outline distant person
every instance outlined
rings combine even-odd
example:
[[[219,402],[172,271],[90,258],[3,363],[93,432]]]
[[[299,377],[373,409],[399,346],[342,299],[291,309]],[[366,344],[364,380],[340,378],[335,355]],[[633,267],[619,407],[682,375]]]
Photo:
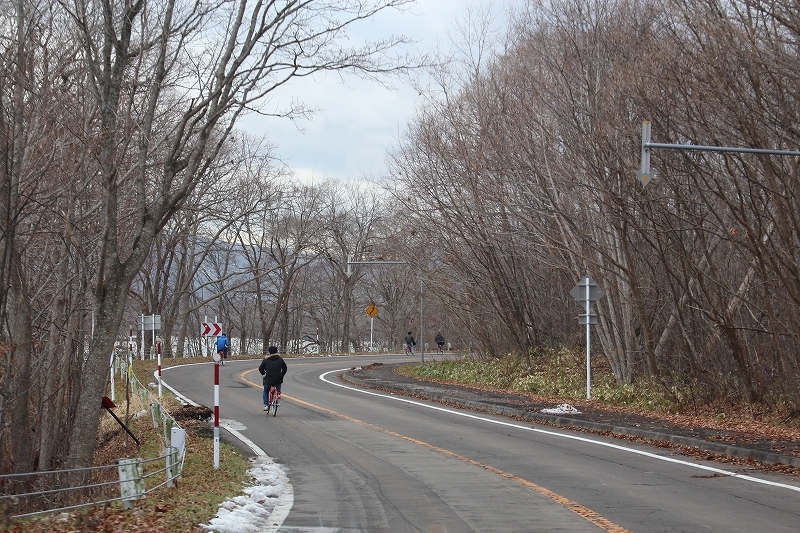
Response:
[[[409,331],[405,337],[406,353],[413,356],[415,352],[415,340],[413,335],[411,331]]]
[[[439,353],[443,353],[445,343],[445,339],[442,334],[439,330],[436,336],[435,340],[437,344],[439,352]]]
[[[224,332],[217,338],[216,345],[217,351],[221,359],[222,364],[224,365],[224,360],[227,359],[230,347],[229,340]]]
[[[280,400],[281,386],[285,375],[287,371],[287,366],[284,360],[278,353],[278,349],[275,345],[268,348],[269,356],[263,359],[259,367],[259,371],[263,378],[263,411],[268,410],[269,398],[269,391],[271,387],[275,387],[278,392],[278,397]]]

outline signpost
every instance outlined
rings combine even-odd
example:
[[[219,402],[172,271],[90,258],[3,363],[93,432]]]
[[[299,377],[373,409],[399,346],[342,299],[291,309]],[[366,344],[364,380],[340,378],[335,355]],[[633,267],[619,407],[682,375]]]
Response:
[[[221,357],[215,346],[211,351],[214,364],[214,441],[213,460],[215,469],[219,469],[220,461],[220,429],[219,425],[220,401],[219,368],[222,363]],[[205,322],[202,322],[200,330],[201,336],[206,339],[206,353],[208,353],[208,337],[219,337],[222,331],[222,324],[217,322],[217,317],[214,318],[214,322],[208,322],[208,317],[204,317]]]
[[[373,341],[374,319],[376,315],[377,317],[378,312],[378,308],[374,304],[370,304],[365,310],[366,314],[371,318],[370,327],[370,352],[373,348]]]
[[[597,324],[597,316],[591,313],[591,309],[594,303],[605,295],[604,291],[598,286],[594,280],[587,276],[580,281],[570,292],[571,296],[584,305],[585,313],[579,315],[579,324],[586,324],[586,375],[587,399],[591,399],[591,383],[590,330],[591,324]]]

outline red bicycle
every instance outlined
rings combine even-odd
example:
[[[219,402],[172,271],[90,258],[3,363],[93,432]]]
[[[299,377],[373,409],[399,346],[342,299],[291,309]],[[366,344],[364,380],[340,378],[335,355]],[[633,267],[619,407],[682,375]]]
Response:
[[[268,397],[269,401],[267,405],[267,414],[268,416],[271,409],[274,418],[277,413],[277,409],[280,404],[280,394],[278,390],[274,385],[269,385]]]

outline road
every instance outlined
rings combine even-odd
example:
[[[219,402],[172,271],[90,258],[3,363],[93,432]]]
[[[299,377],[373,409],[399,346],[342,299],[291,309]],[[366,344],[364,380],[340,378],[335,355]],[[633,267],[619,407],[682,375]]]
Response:
[[[230,361],[220,368],[220,417],[246,426],[241,432],[283,466],[294,487],[294,503],[279,531],[283,533],[428,532],[699,532],[800,532],[800,483],[792,478],[690,459],[662,449],[579,432],[564,431],[409,398],[356,389],[337,379],[340,370],[376,362],[396,362],[407,357],[375,356],[289,359],[281,408],[275,418],[263,412],[258,361]],[[212,365],[202,364],[165,369],[164,378],[169,385],[197,403],[214,406]]]

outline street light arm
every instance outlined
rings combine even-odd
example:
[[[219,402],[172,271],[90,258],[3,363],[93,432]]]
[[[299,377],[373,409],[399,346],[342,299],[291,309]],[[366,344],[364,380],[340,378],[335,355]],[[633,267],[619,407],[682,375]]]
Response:
[[[348,277],[352,275],[351,265],[393,265],[408,264],[408,261],[393,261],[389,260],[383,261],[353,261],[349,256],[346,263],[347,267],[346,274]]]
[[[375,265],[387,264],[391,265],[402,264],[408,264],[408,261],[348,261],[348,265],[354,264]]]
[[[637,172],[640,180],[645,187],[652,178],[652,172],[650,168],[650,153],[652,148],[691,151],[701,151],[731,153],[747,153],[786,156],[800,156],[800,151],[769,149],[737,147],[693,145],[681,144],[655,143],[651,142],[651,125],[649,121],[644,121],[642,127],[641,159],[640,168]]]

